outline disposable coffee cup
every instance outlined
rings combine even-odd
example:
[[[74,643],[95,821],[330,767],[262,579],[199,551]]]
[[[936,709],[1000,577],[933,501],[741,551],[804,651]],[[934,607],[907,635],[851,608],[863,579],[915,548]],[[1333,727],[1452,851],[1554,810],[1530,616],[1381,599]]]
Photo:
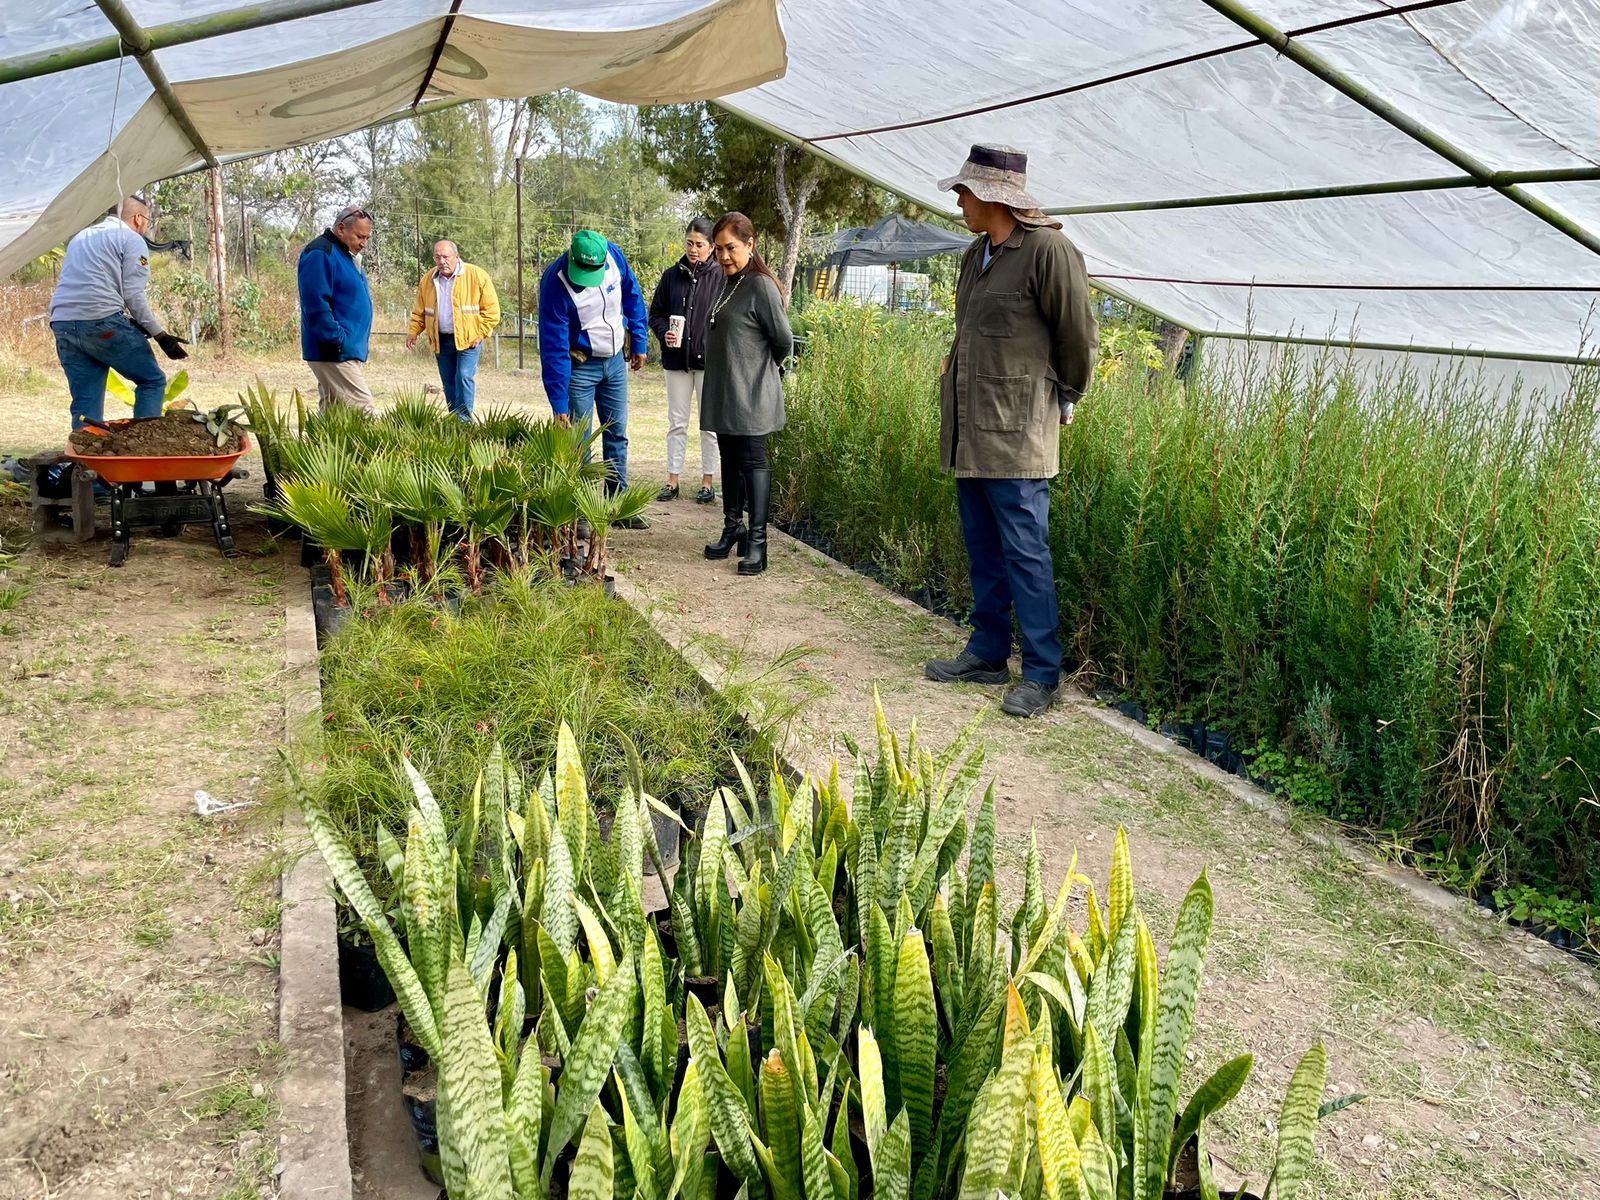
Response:
[[[681,344],[687,318],[681,315],[671,315],[669,319],[669,332],[677,344]]]

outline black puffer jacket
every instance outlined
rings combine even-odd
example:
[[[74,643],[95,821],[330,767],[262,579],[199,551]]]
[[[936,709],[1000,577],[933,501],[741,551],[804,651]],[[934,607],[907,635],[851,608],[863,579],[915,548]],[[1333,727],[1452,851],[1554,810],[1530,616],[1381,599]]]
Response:
[[[703,370],[705,366],[706,322],[723,285],[723,273],[714,260],[708,260],[696,269],[684,256],[664,273],[655,290],[649,311],[649,324],[662,348],[662,364],[665,370]],[[669,316],[680,315],[686,318],[684,340],[677,348],[666,346]]]

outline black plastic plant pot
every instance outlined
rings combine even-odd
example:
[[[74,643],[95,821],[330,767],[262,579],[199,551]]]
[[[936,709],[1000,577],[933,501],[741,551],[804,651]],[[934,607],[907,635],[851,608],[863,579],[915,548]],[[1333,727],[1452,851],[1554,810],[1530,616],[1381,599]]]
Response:
[[[445,1184],[443,1175],[439,1144],[437,1138],[424,1138],[418,1137],[418,1144],[420,1169],[429,1181],[443,1188]]]
[[[675,868],[680,862],[681,828],[677,821],[670,816],[651,809],[651,823],[662,868],[669,870]],[[655,874],[655,863],[646,855],[645,868],[646,874]]]
[[[663,955],[669,960],[674,961],[678,959],[677,945],[670,916],[662,916],[655,921],[657,937],[660,943]]]
[[[413,1129],[419,1138],[437,1138],[437,1087],[434,1070],[430,1066],[405,1076],[402,1086],[402,1098]]]
[[[403,1077],[427,1068],[430,1061],[429,1055],[416,1041],[405,1018],[403,1013],[398,1013],[396,1034],[399,1060]]]
[[[685,987],[689,994],[695,996],[707,1007],[719,1003],[722,991],[722,982],[717,976],[685,976]]]
[[[1129,700],[1117,701],[1113,706],[1119,713],[1142,725],[1147,722],[1147,712],[1143,705],[1136,701]]]
[[[374,948],[369,945],[358,945],[341,935],[338,940],[338,953],[341,1000],[344,1005],[368,1012],[376,1012],[394,1003],[395,994],[380,965]]]

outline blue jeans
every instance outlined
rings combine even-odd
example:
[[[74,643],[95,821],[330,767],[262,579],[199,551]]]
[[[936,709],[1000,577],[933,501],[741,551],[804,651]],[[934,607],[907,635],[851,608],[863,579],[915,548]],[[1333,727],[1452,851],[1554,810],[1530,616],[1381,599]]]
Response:
[[[597,408],[602,428],[602,448],[605,461],[613,472],[606,484],[607,494],[613,494],[627,486],[628,439],[627,434],[628,402],[628,367],[626,355],[619,353],[607,359],[594,359],[582,364],[574,363],[569,384],[569,409],[573,425],[589,430]]]
[[[464,421],[471,421],[474,412],[475,376],[482,343],[465,350],[457,350],[453,334],[440,332],[439,337],[440,350],[436,357],[448,410]]]
[[[147,338],[126,315],[118,314],[101,319],[52,322],[58,354],[70,390],[72,426],[75,430],[89,420],[103,421],[108,369],[113,369],[135,386],[134,418],[161,416],[167,379],[158,365]]]
[[[969,560],[969,577],[974,598],[968,651],[988,663],[1008,660],[1013,642],[1012,612],[1022,633],[1022,676],[1050,688],[1059,685],[1063,653],[1059,633],[1059,607],[1048,535],[1050,485],[1047,479],[957,479],[958,507]]]

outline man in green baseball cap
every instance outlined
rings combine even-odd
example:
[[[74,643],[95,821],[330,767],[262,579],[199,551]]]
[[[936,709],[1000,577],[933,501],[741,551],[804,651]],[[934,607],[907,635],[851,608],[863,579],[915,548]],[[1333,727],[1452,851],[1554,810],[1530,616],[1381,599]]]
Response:
[[[577,230],[568,250],[545,270],[540,285],[539,338],[542,381],[557,422],[590,425],[598,408],[605,460],[612,470],[606,487],[613,492],[627,486],[627,433],[628,369],[639,370],[645,365],[648,340],[648,310],[638,280],[620,248],[593,230]]]

